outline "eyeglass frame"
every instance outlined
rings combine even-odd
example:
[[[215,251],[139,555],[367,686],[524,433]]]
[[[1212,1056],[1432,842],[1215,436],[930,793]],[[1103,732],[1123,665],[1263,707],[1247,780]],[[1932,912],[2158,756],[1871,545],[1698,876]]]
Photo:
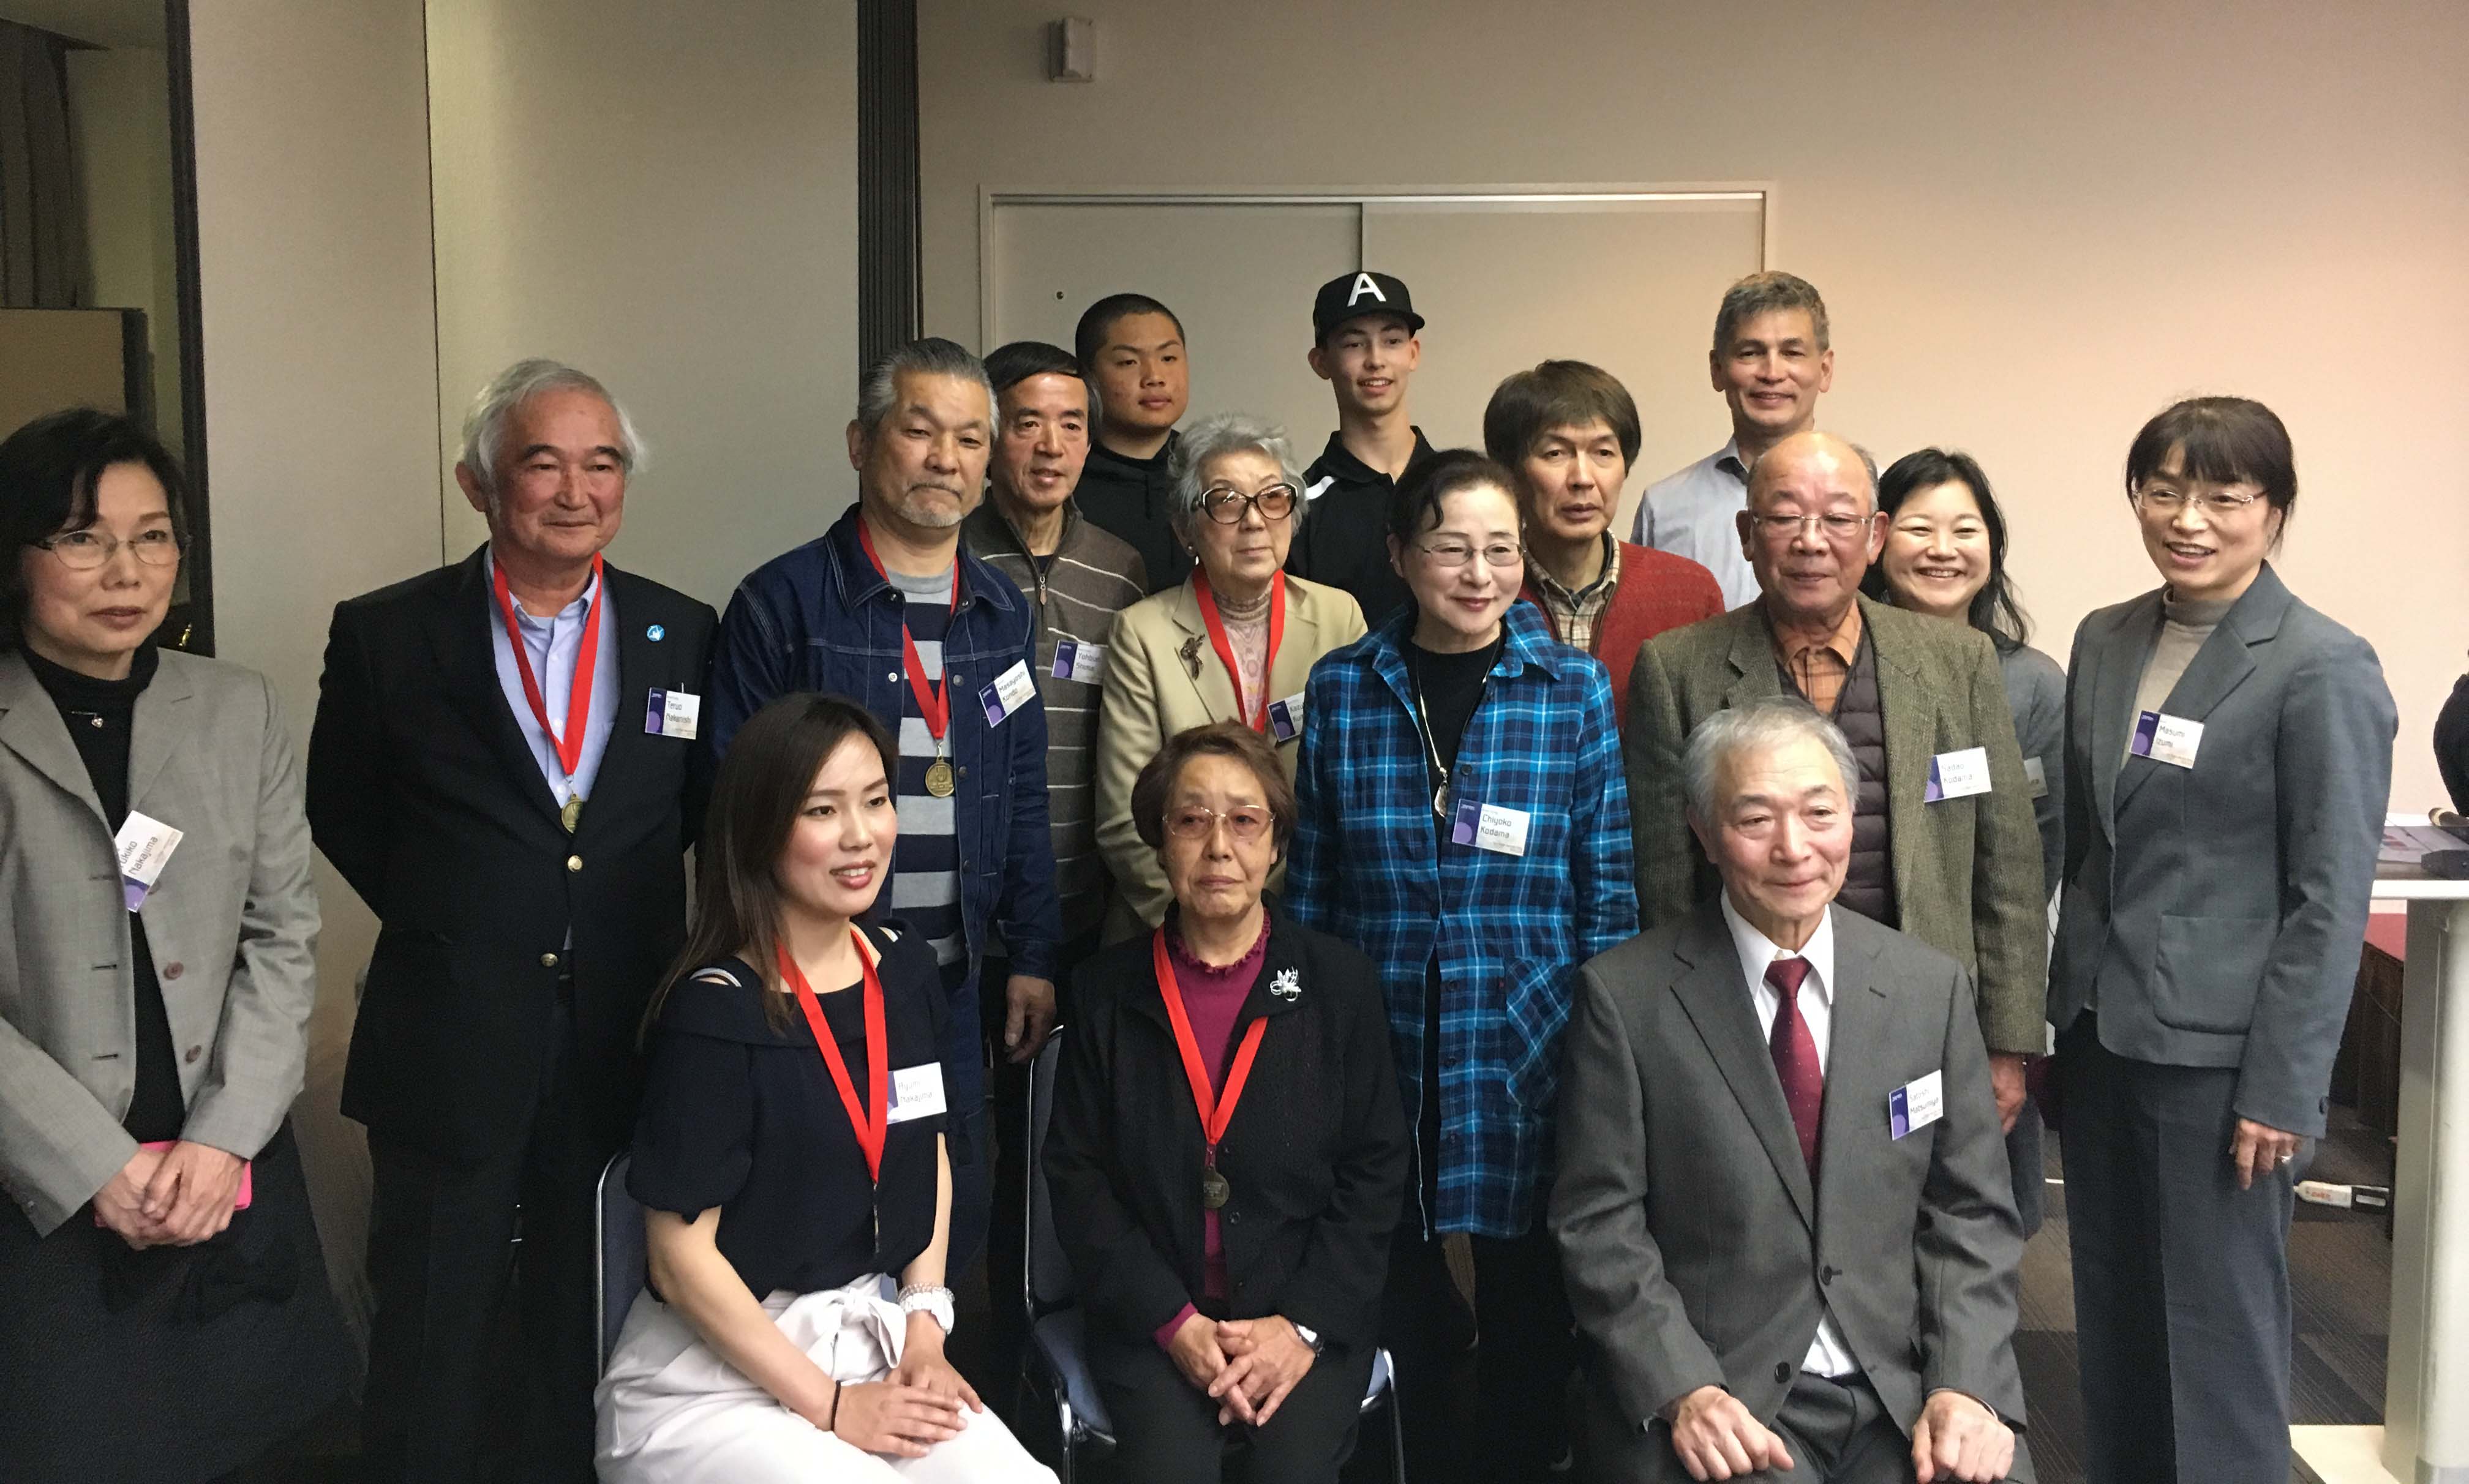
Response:
[[[1237,805],[1236,810],[1222,811],[1201,805],[1171,807],[1165,810],[1161,821],[1162,832],[1166,837],[1193,841],[1205,841],[1212,837],[1222,823],[1230,841],[1240,844],[1250,844],[1274,835],[1278,815],[1265,805]],[[1249,835],[1239,833],[1234,815],[1237,810],[1257,808],[1262,816],[1260,828]],[[1177,815],[1185,812],[1196,812],[1207,816],[1208,823],[1198,833],[1187,833],[1177,829]]]
[[[1289,519],[1303,498],[1302,491],[1292,484],[1281,480],[1255,492],[1247,493],[1225,484],[1212,485],[1201,492],[1197,502],[1200,514],[1212,522],[1221,525],[1239,526],[1247,514],[1257,513],[1265,524]],[[1262,499],[1281,491],[1286,494],[1286,509],[1273,515],[1261,504]],[[1211,501],[1218,495],[1229,496],[1224,505],[1231,510],[1240,506],[1231,520],[1220,514]]]
[[[27,543],[52,554],[67,570],[81,572],[99,571],[108,566],[121,549],[127,547],[139,564],[159,568],[175,565],[184,546],[177,530],[170,527],[151,527],[127,539],[87,528],[35,539]],[[102,543],[102,557],[89,565],[80,565],[61,549],[60,543],[72,537],[93,537]],[[169,557],[155,558],[146,555],[150,548],[169,551]],[[158,536],[168,539],[141,545],[145,539]]]
[[[2242,517],[2258,503],[2268,503],[2268,497],[2261,493],[2234,495],[2217,491],[2198,496],[2180,491],[2146,489],[2133,491],[2128,497],[2131,505],[2138,514],[2172,519],[2191,506],[2201,508],[2207,517],[2233,519]],[[2156,503],[2156,499],[2174,503]]]
[[[1865,529],[1873,528],[1881,514],[1874,510],[1865,515],[1855,515],[1841,511],[1791,514],[1746,511],[1741,513],[1755,535],[1765,539],[1797,540],[1815,523],[1822,537],[1831,541],[1849,541]],[[1836,521],[1844,522],[1840,527],[1830,523]]]
[[[1469,565],[1479,555],[1490,569],[1496,571],[1526,564],[1530,555],[1528,547],[1522,541],[1505,546],[1514,556],[1508,561],[1494,560],[1488,554],[1504,547],[1488,544],[1480,547],[1469,544],[1464,548],[1464,556],[1453,560],[1439,548],[1419,540],[1413,543],[1415,549],[1436,565],[1447,570],[1458,570]]]

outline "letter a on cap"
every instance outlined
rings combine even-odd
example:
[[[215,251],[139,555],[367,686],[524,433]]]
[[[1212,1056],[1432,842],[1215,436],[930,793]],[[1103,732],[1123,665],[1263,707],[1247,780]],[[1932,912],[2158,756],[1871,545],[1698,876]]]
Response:
[[[1357,273],[1347,302],[1350,308],[1367,294],[1385,305],[1388,301],[1369,271]]]

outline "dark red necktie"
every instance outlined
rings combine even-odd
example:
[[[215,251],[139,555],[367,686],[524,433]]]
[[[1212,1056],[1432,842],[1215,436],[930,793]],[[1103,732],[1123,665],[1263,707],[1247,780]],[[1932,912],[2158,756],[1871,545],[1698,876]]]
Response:
[[[1805,958],[1793,957],[1775,960],[1766,968],[1765,980],[1779,994],[1779,1004],[1771,1028],[1769,1050],[1812,1180],[1817,1169],[1823,1089],[1823,1075],[1813,1037],[1799,1009],[1799,992],[1811,965]]]

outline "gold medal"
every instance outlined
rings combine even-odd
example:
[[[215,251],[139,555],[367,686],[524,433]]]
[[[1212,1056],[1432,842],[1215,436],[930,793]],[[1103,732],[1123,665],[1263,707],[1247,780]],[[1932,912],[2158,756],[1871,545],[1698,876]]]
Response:
[[[930,766],[925,775],[925,787],[929,794],[937,798],[949,798],[956,792],[956,777],[954,769],[947,760],[938,757]]]
[[[585,800],[580,794],[571,797],[560,811],[561,821],[566,833],[572,833],[577,830]]]
[[[1203,1207],[1209,1211],[1218,1211],[1231,1200],[1231,1187],[1223,1176],[1212,1166],[1204,1169],[1201,1186]]]

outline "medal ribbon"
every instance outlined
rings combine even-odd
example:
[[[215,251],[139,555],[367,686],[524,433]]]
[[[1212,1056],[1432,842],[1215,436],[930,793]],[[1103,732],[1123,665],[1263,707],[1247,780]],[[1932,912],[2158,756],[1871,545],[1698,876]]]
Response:
[[[783,944],[774,946],[781,975],[795,995],[829,1070],[873,1179],[878,1182],[888,1129],[888,1091],[889,1079],[884,996],[877,971],[856,928],[851,928],[863,979],[865,1027],[869,1083],[865,1107],[862,1109],[844,1061],[824,1017],[818,996]]]
[[[923,662],[904,617],[902,627],[904,671],[931,736],[937,744],[938,756],[949,722],[948,678],[939,676],[931,687],[924,677]],[[876,552],[865,521],[861,517],[858,527],[860,544],[877,572],[888,582],[890,577]],[[956,615],[959,593],[959,568],[956,550],[951,582],[951,611]]]
[[[563,770],[570,780],[578,768],[588,729],[603,605],[596,594],[588,607],[569,695],[566,722],[563,735],[551,726],[542,688],[531,666],[504,572],[492,559],[493,590],[512,650],[526,700],[543,734],[548,737]],[[592,559],[592,579],[595,583],[602,580],[602,559],[596,553]]]
[[[1266,1029],[1266,1016],[1256,1018],[1246,1032],[1229,1070],[1222,1099],[1212,1092],[1208,1074],[1188,1017],[1181,990],[1166,943],[1164,926],[1153,933],[1153,966],[1203,1130],[1209,1168],[1215,1166],[1215,1153],[1240,1099]]]
[[[1238,712],[1244,712],[1243,684],[1233,648],[1205,572],[1195,565],[1192,576],[1195,596],[1211,642],[1228,674],[1236,695]],[[1272,576],[1267,651],[1263,659],[1258,707],[1241,718],[1258,733],[1267,731],[1267,705],[1271,673],[1282,640],[1286,606],[1284,572],[1281,569]]]

